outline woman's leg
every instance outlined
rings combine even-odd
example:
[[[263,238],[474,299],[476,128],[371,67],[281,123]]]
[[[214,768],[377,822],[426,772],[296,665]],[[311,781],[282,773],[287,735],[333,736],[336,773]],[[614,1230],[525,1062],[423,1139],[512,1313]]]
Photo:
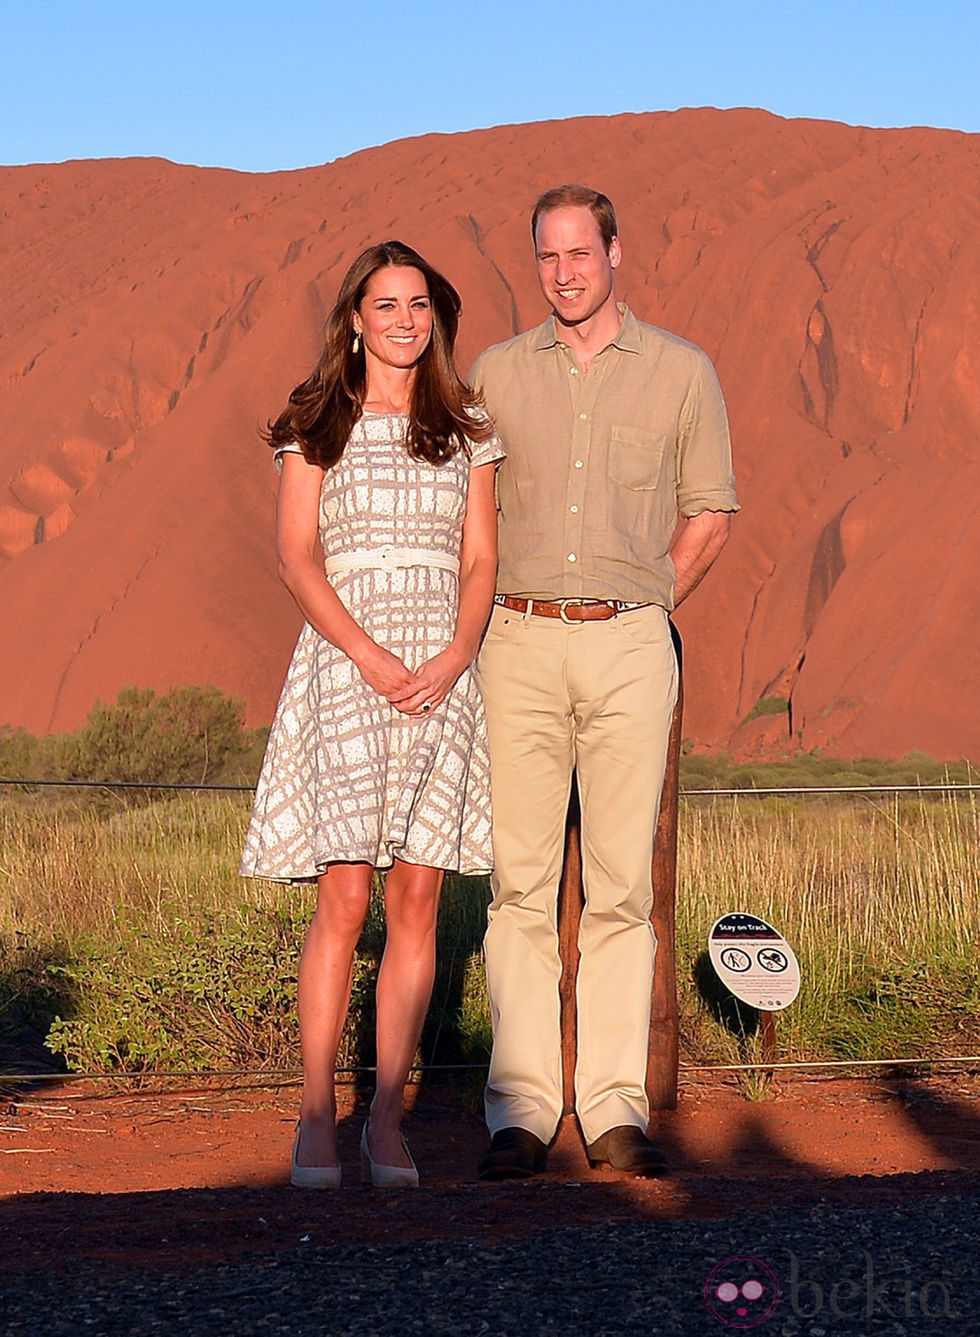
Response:
[[[335,1061],[350,1001],[354,952],[368,911],[373,870],[370,864],[340,863],[331,865],[319,878],[317,907],[308,932],[299,967],[298,1006],[304,1077],[301,1111],[302,1136],[296,1162],[302,1166],[332,1166],[338,1164],[335,1083]]]
[[[385,900],[387,937],[377,983],[377,1083],[370,1116],[370,1150],[377,1163],[405,1167],[411,1163],[402,1146],[400,1133],[404,1087],[415,1055],[432,990],[435,968],[435,938],[438,907],[444,873],[439,869],[397,861],[386,877]]]

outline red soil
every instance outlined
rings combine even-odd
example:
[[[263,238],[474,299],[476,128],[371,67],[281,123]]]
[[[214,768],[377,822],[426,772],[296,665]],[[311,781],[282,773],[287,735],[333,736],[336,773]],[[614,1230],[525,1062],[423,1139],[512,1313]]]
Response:
[[[963,1075],[939,1080],[797,1081],[774,1087],[765,1101],[751,1104],[727,1083],[682,1086],[678,1110],[655,1116],[654,1131],[669,1152],[672,1168],[667,1178],[647,1181],[589,1169],[574,1122],[566,1119],[551,1154],[548,1175],[525,1183],[475,1184],[474,1167],[487,1139],[478,1115],[465,1113],[457,1095],[425,1090],[406,1126],[423,1181],[420,1191],[386,1194],[359,1186],[356,1147],[362,1117],[351,1091],[346,1095],[341,1143],[346,1185],[339,1193],[308,1193],[287,1186],[296,1093],[201,1089],[170,1094],[114,1096],[75,1086],[10,1100],[0,1122],[0,1270],[70,1268],[75,1260],[94,1257],[114,1266],[163,1266],[294,1247],[307,1237],[315,1244],[471,1236],[488,1240],[550,1227],[621,1220],[716,1217],[788,1203],[893,1201],[980,1187],[980,1080]]]

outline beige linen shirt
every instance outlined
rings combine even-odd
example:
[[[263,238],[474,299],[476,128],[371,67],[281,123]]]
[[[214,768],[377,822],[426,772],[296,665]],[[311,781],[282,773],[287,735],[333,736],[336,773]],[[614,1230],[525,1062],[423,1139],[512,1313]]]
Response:
[[[707,511],[737,511],[726,410],[713,365],[703,351],[674,335],[639,321],[622,303],[623,322],[616,338],[595,357],[584,376],[569,347],[560,341],[554,316],[537,328],[488,349],[475,363],[470,380],[481,390],[507,454],[498,476],[500,566],[497,585],[500,592],[544,599],[583,597],[657,603],[671,610],[675,573],[669,550],[679,514],[688,517]]]

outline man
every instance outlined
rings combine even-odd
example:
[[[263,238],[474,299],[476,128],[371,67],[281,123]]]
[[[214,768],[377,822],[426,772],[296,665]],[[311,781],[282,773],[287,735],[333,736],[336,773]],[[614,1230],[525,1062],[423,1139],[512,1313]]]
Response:
[[[496,863],[485,951],[495,1037],[485,1105],[492,1144],[478,1171],[483,1179],[523,1178],[541,1171],[562,1113],[557,907],[567,806],[574,771],[580,796],[584,904],[580,932],[576,1111],[591,1162],[634,1173],[659,1174],[666,1162],[646,1133],[649,1117],[645,1081],[655,942],[649,917],[652,903],[651,858],[678,677],[667,614],[697,586],[723,547],[736,504],[724,402],[710,360],[693,345],[638,320],[613,294],[621,250],[614,208],[606,196],[582,186],[563,186],[540,197],[531,221],[539,283],[553,313],[543,325],[484,352],[472,371],[508,453],[499,476],[500,562],[497,597],[479,662],[490,736]]]

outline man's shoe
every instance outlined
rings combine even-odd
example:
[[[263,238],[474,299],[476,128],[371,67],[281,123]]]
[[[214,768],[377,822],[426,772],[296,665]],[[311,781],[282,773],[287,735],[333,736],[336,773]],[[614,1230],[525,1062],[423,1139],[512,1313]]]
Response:
[[[545,1171],[547,1162],[547,1145],[529,1131],[519,1127],[508,1127],[492,1135],[490,1148],[478,1164],[478,1179],[485,1181],[528,1178]]]
[[[606,1163],[615,1170],[642,1176],[654,1176],[664,1173],[667,1168],[667,1160],[660,1148],[648,1139],[640,1128],[634,1125],[614,1126],[586,1148],[590,1166],[595,1168]]]

